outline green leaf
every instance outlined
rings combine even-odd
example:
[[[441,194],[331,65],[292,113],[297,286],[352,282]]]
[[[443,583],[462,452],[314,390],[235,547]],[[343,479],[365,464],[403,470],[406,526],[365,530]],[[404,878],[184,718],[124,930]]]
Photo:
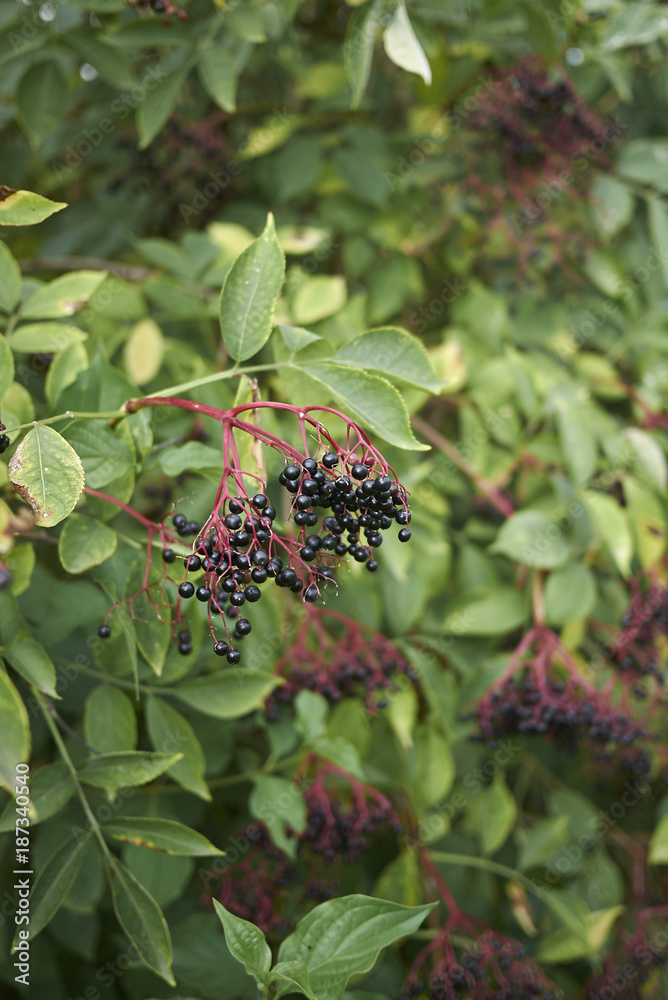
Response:
[[[150,782],[170,768],[181,756],[180,754],[126,751],[122,752],[103,753],[86,759],[78,766],[79,779],[85,784],[102,788],[136,787]]]
[[[15,787],[16,765],[27,762],[30,754],[30,727],[26,708],[18,692],[10,680],[5,670],[0,667],[0,782],[13,796]]]
[[[19,494],[32,508],[41,527],[50,527],[56,525],[72,511],[77,502],[84,485],[84,477],[82,463],[76,452],[61,435],[48,426],[40,425],[30,430],[17,447],[9,463],[8,471],[10,480]]]
[[[432,724],[419,731],[416,738],[414,771],[411,789],[418,811],[423,812],[443,799],[452,786],[456,771],[453,755],[449,745],[436,726]]]
[[[668,191],[668,175],[666,171],[666,163],[668,156],[668,141],[664,138],[638,138],[627,142],[622,148],[616,164],[618,173],[631,180],[644,184],[652,185],[662,192]]]
[[[26,324],[15,329],[9,337],[9,343],[14,351],[25,353],[58,353],[74,343],[81,342],[87,338],[87,334],[73,325],[54,322]]]
[[[12,352],[7,341],[4,336],[0,335],[0,400],[13,382],[15,372],[14,363]]]
[[[83,270],[67,274],[41,287],[24,302],[21,309],[21,319],[57,319],[71,316],[86,305],[93,294],[106,278],[108,273],[102,271]]]
[[[296,835],[306,830],[307,818],[306,804],[300,789],[294,782],[282,777],[266,775],[257,775],[254,779],[254,786],[249,799],[250,814],[259,819],[266,825],[276,846],[295,861],[298,844],[294,836],[288,838],[287,831],[289,827]]]
[[[45,388],[47,400],[53,408],[59,395],[63,390],[75,382],[78,374],[88,368],[89,360],[85,347],[80,342],[75,342],[56,356],[50,366],[46,377]]]
[[[43,767],[30,775],[29,792],[31,804],[31,825],[34,826],[56,814],[63,808],[76,792],[76,784],[66,764],[61,760]],[[16,803],[12,797],[0,817],[0,832],[14,831],[16,824]]]
[[[234,361],[242,361],[256,354],[267,341],[271,333],[274,311],[283,281],[285,266],[285,257],[277,241],[273,216],[269,213],[263,234],[236,258],[226,277],[222,291],[220,315],[223,339],[227,352]]]
[[[66,521],[59,540],[59,554],[62,565],[69,573],[79,574],[103,562],[113,554],[117,545],[117,536],[115,531],[92,518],[74,513]]]
[[[128,817],[118,816],[102,824],[103,831],[118,840],[174,855],[201,856],[206,857],[225,854],[217,848],[203,835],[178,822],[161,818],[145,817]]]
[[[600,232],[605,238],[609,238],[622,229],[632,220],[635,203],[634,194],[627,185],[608,175],[602,174],[597,177],[591,189],[590,194],[591,207]]]
[[[176,985],[171,969],[173,954],[169,931],[163,915],[158,905],[127,868],[115,858],[108,868],[108,876],[114,908],[118,921],[142,962],[164,979],[172,986]]]
[[[519,837],[520,847],[517,866],[520,871],[524,871],[550,860],[562,846],[570,840],[569,827],[569,821],[567,816],[560,816],[539,820],[530,830],[525,832]]]
[[[102,754],[112,754],[118,752],[134,751],[137,743],[137,724],[134,706],[128,696],[111,684],[100,684],[92,690],[86,699],[83,722],[85,740],[89,745]]]
[[[517,817],[517,807],[513,796],[506,784],[503,773],[499,773],[491,786],[480,791],[476,796],[471,798],[467,805],[467,828],[479,837],[483,851],[487,855],[492,855],[503,845],[513,828]]]
[[[134,75],[131,64],[125,54],[105,42],[103,38],[93,35],[88,28],[70,28],[63,35],[63,41],[70,45],[83,59],[97,70],[100,76],[114,87],[122,90],[130,88],[135,82]]]
[[[565,403],[559,407],[557,414],[557,421],[564,458],[574,484],[580,486],[592,477],[596,468],[597,449],[595,439],[588,426],[586,409],[576,404]]]
[[[403,0],[398,5],[393,21],[383,32],[383,40],[386,53],[391,60],[398,66],[410,72],[421,76],[425,83],[429,86],[432,80],[431,71],[428,61],[411,25]]]
[[[139,322],[132,330],[125,346],[124,355],[125,366],[128,374],[137,385],[141,386],[152,380],[158,373],[161,367],[165,348],[165,342],[159,327],[152,319],[148,318]]]
[[[16,89],[15,100],[21,125],[33,144],[37,146],[59,125],[64,116],[67,107],[68,91],[67,79],[59,62],[50,59],[31,64],[19,81]]]
[[[148,592],[143,589],[146,569],[145,557],[141,556],[135,563],[126,582],[126,596],[136,595],[132,601],[135,633],[138,648],[157,676],[161,675],[170,646],[171,622],[171,607],[160,605],[157,611]],[[153,564],[148,579],[149,585],[160,585],[161,577],[159,572]],[[153,600],[159,599],[159,594],[155,594]]]
[[[530,566],[547,569],[559,566],[566,562],[571,554],[571,544],[558,523],[543,512],[532,510],[517,513],[504,522],[490,551],[502,553],[512,559]]]
[[[304,329],[305,328],[279,325],[278,328],[288,348],[293,352],[298,352],[312,343],[321,340],[321,337]]]
[[[527,620],[528,612],[527,602],[522,594],[504,587],[497,587],[472,598],[463,598],[456,602],[451,611],[448,606],[448,613],[443,626],[448,633],[476,636],[493,635],[502,635],[517,627]]]
[[[29,930],[29,939],[33,940],[53,918],[64,902],[83,863],[86,852],[90,844],[92,833],[86,832],[78,836],[70,838],[53,853],[46,864],[38,874],[29,898],[30,904],[30,920],[25,929]],[[12,947],[16,950],[18,940],[16,935]]]
[[[207,801],[211,801],[211,794],[204,779],[206,763],[201,745],[191,725],[185,718],[162,699],[152,697],[147,700],[145,712],[148,731],[152,744],[157,751],[164,752],[170,749],[177,749],[182,755],[182,759],[173,765],[166,773],[185,789]]]
[[[10,314],[19,301],[21,286],[21,274],[19,266],[11,252],[4,242],[0,242],[0,310]],[[4,394],[0,390],[0,397]]]
[[[584,502],[594,527],[595,532],[608,548],[622,576],[626,577],[630,576],[631,561],[633,553],[633,543],[627,514],[612,497],[606,494],[589,492],[584,498]]]
[[[668,259],[665,252],[668,247],[668,211],[663,201],[657,198],[649,198],[648,203],[648,219],[651,236],[658,258],[662,262],[664,281],[668,284]]]
[[[635,460],[633,472],[643,478],[660,491],[665,491],[668,485],[668,468],[665,454],[658,441],[647,432],[635,427],[626,427],[621,436],[624,441],[629,443],[634,453]]]
[[[383,328],[369,331],[349,343],[333,357],[336,362],[368,370],[373,369],[433,393],[439,393],[447,383],[435,376],[428,355],[421,341],[399,328]]]
[[[635,537],[637,555],[644,569],[651,566],[664,554],[666,546],[666,519],[663,506],[655,492],[630,475],[624,478],[624,492]]]
[[[30,682],[51,697],[59,698],[56,689],[56,674],[54,666],[43,646],[32,638],[16,640],[4,655],[14,669]]]
[[[381,0],[372,0],[356,11],[351,18],[343,45],[344,67],[353,91],[351,107],[356,109],[361,101],[369,80],[376,37],[384,19],[389,20]]]
[[[0,225],[13,226],[19,226],[36,224],[67,207],[67,203],[54,202],[35,193],[24,190],[14,190],[7,187],[0,187]]]
[[[183,444],[167,448],[159,454],[159,466],[165,474],[171,478],[175,478],[186,471],[219,470],[221,458],[221,452],[198,441],[191,441]]]
[[[318,906],[298,922],[296,929],[280,946],[278,957],[280,962],[298,962],[308,970],[311,990],[319,1000],[338,1000],[350,978],[369,971],[374,965],[381,950],[403,937],[411,934],[418,928],[432,908],[432,904],[412,908],[386,901],[355,894],[330,900]]]
[[[188,71],[186,66],[164,77],[151,89],[147,90],[138,108],[136,119],[140,150],[147,148],[160,131],[167,120],[174,110],[179,96],[180,90]]]
[[[319,276],[306,278],[301,282],[292,302],[292,315],[297,324],[310,324],[332,315],[337,312],[346,304],[347,292],[345,279],[340,276]]]
[[[648,863],[652,865],[668,864],[668,814],[661,818],[652,835],[649,848]]]
[[[299,369],[324,388],[328,396],[332,396],[355,419],[395,446],[408,450],[418,451],[429,450],[429,446],[421,444],[414,437],[410,427],[406,407],[398,391],[386,380],[375,375],[334,362],[325,361],[306,365]]]
[[[269,982],[277,984],[278,988],[275,997],[277,998],[286,993],[301,992],[312,1000],[319,1000],[310,987],[310,977],[307,969],[301,962],[279,962],[270,971]]]
[[[174,695],[190,706],[205,714],[221,719],[228,719],[240,717],[263,705],[265,699],[281,681],[274,675],[257,671],[250,671],[243,668],[231,668],[220,673],[204,677],[178,685],[172,689]]]
[[[546,584],[544,593],[545,617],[548,624],[554,626],[561,626],[580,619],[586,619],[592,611],[596,600],[596,588],[594,576],[587,567],[579,563],[572,563],[550,574]]]
[[[126,473],[129,469],[134,468],[134,456],[128,444],[114,433],[108,426],[98,421],[90,422],[78,421],[66,430],[65,436],[80,457],[85,474],[86,484],[95,489],[100,489]]]
[[[252,976],[260,985],[264,983],[271,966],[272,956],[269,946],[262,931],[252,923],[236,916],[225,909],[218,901],[213,899],[215,910],[223,926],[226,941],[230,952],[238,961],[242,963],[247,973]]]
[[[201,53],[197,66],[198,73],[203,86],[214,102],[225,111],[233,114],[236,110],[236,97],[238,77],[250,54],[252,46],[249,42],[230,35],[210,46]]]

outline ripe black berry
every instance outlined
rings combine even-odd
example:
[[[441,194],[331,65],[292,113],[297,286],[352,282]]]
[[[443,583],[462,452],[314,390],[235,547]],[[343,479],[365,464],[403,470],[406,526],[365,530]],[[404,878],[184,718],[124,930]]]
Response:
[[[184,529],[187,525],[188,522],[186,516],[181,513],[177,513],[172,519],[172,523],[174,527],[178,530]]]
[[[407,542],[411,537],[411,531],[407,528],[402,528],[398,534],[398,538],[400,542]]]
[[[200,527],[198,523],[194,521],[188,521],[185,529],[185,533],[191,535],[196,535],[199,533]]]
[[[239,636],[246,636],[250,634],[252,630],[251,622],[248,619],[242,618],[237,621],[235,630]]]
[[[376,560],[370,559],[366,562],[366,567],[369,572],[375,572],[378,568],[378,564]]]
[[[0,436],[0,454],[6,451],[10,444],[10,439],[5,433]]]
[[[230,603],[234,608],[242,606],[245,602],[246,598],[244,592],[235,590],[230,596]]]
[[[304,494],[299,494],[295,500],[295,505],[299,511],[305,511],[311,507],[312,501],[311,497]]]
[[[211,591],[208,587],[204,586],[197,587],[196,596],[197,600],[203,603],[207,602],[211,596]]]
[[[318,596],[318,589],[315,585],[311,585],[307,587],[304,593],[304,600],[309,603],[313,603],[317,600]]]
[[[224,523],[228,530],[233,531],[237,531],[241,528],[242,524],[241,518],[238,514],[234,513],[229,513],[224,519]]]
[[[179,654],[184,655],[189,655],[192,651],[192,645],[189,643],[183,642],[178,645]]]
[[[234,649],[230,649],[227,655],[227,659],[230,664],[239,664],[241,657],[240,651]]]
[[[361,480],[365,479],[367,475],[369,470],[367,466],[361,463],[355,463],[352,467],[351,471],[351,475],[357,480]]]
[[[202,562],[200,558],[196,555],[190,555],[184,559],[184,565],[187,570],[193,572],[200,570],[202,566]]]
[[[267,552],[261,549],[257,549],[252,555],[251,560],[254,566],[258,566],[260,567],[264,566],[268,563],[269,559]]]
[[[229,649],[228,643],[224,641],[217,641],[213,647],[214,653],[219,656],[223,656],[227,654]]]
[[[186,581],[181,583],[178,589],[178,591],[181,597],[187,599],[192,597],[195,591],[194,585],[190,581]]]
[[[162,551],[162,558],[165,563],[173,563],[176,559],[176,553],[171,549],[167,548]]]
[[[267,569],[264,567],[255,567],[251,573],[251,577],[255,583],[261,583],[265,582],[268,576]]]
[[[317,470],[318,466],[317,462],[311,458],[306,458],[303,463],[303,468],[311,475]]]
[[[245,593],[246,600],[251,603],[255,603],[259,600],[261,596],[261,592],[259,587],[251,585],[246,588]]]
[[[97,633],[98,636],[103,639],[109,638],[111,634],[111,628],[107,625],[103,624],[98,628]]]
[[[297,465],[291,464],[286,466],[282,473],[288,481],[289,480],[294,481],[299,479],[301,474],[301,470]]]
[[[253,497],[251,502],[253,507],[260,510],[267,506],[268,502],[268,498],[263,494],[258,494]]]
[[[407,525],[411,520],[411,512],[406,510],[399,510],[396,515],[396,522],[403,525]]]
[[[262,519],[271,522],[276,518],[277,514],[276,509],[271,506],[266,506],[262,512]],[[269,525],[266,526],[269,527]]]
[[[327,469],[331,469],[335,467],[338,463],[338,456],[334,453],[330,452],[325,454],[322,458],[322,463]]]
[[[294,517],[295,523],[299,526],[305,526],[307,522],[308,518],[307,512],[302,510],[298,510]]]

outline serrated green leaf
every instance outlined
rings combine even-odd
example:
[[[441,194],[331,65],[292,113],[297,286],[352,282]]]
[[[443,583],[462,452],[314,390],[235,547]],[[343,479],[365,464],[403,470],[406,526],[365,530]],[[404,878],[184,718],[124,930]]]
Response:
[[[21,287],[21,274],[19,266],[11,252],[4,242],[0,242],[0,309],[6,313],[12,312],[19,299]],[[2,393],[0,390],[0,398]]]
[[[296,929],[280,946],[278,957],[280,962],[298,962],[307,969],[311,988],[319,1000],[338,1000],[351,976],[369,971],[373,966],[381,950],[398,940],[414,932],[433,908],[433,904],[410,908],[398,904],[361,895],[352,895],[323,902],[298,922]]]
[[[59,696],[56,691],[56,675],[55,668],[46,651],[42,645],[33,639],[27,638],[15,641],[4,655],[13,668],[31,683],[50,696],[58,700]]]
[[[172,986],[176,985],[171,969],[173,954],[170,934],[163,915],[158,905],[127,868],[119,861],[115,859],[108,865],[108,877],[115,913],[122,928],[142,962],[165,980]]]
[[[117,536],[115,531],[92,518],[72,513],[65,523],[59,541],[59,555],[63,566],[69,573],[79,574],[103,562],[113,554],[117,545]]]
[[[228,911],[218,901],[214,899],[215,910],[223,926],[226,941],[231,954],[244,965],[246,972],[254,978],[260,985],[264,982],[271,966],[272,956],[269,946],[262,931],[252,923],[236,916]]]
[[[65,275],[41,287],[24,302],[21,309],[21,319],[57,319],[71,316],[86,305],[91,297],[108,275],[105,271],[82,270]]]
[[[83,468],[79,456],[63,437],[49,426],[41,425],[30,430],[17,447],[10,461],[8,471],[10,480],[20,495],[32,508],[41,527],[50,527],[56,525],[70,513],[76,504],[84,484]]]
[[[211,801],[211,794],[204,778],[206,763],[203,750],[193,728],[185,718],[162,699],[152,697],[147,700],[146,709],[146,722],[150,738],[155,750],[163,752],[169,749],[177,749],[183,757],[166,772],[186,790],[207,801]]]
[[[0,187],[0,225],[11,226],[19,226],[36,224],[67,207],[67,203],[54,202],[38,194],[24,190],[15,190],[5,187]]]
[[[87,485],[95,489],[100,489],[125,474],[134,467],[134,456],[128,444],[118,436],[107,426],[98,421],[92,422],[77,421],[66,430],[65,436],[79,456],[83,465]]]
[[[103,831],[114,839],[174,855],[201,856],[206,857],[225,854],[217,848],[203,835],[178,822],[156,817],[129,817],[119,816],[102,823]]]
[[[223,340],[230,357],[237,361],[242,361],[256,354],[267,341],[271,333],[274,311],[283,281],[285,269],[285,258],[276,237],[273,215],[269,214],[265,228],[261,236],[239,255],[228,273],[222,290],[220,314]]]
[[[187,704],[205,714],[221,719],[237,718],[263,705],[265,699],[281,681],[274,675],[258,671],[249,671],[242,668],[230,668],[221,673],[204,677],[178,685],[172,689],[174,695]]]
[[[126,751],[120,752],[104,753],[85,759],[77,768],[80,781],[87,785],[104,788],[135,787],[148,783],[167,770],[180,759],[181,754]]]
[[[84,734],[86,742],[100,753],[107,754],[119,752],[134,751],[137,743],[137,724],[135,710],[129,697],[111,684],[101,684],[93,689],[88,696],[84,708]]]
[[[421,444],[415,439],[411,429],[405,404],[397,390],[386,380],[378,376],[331,361],[306,364],[298,369],[320,385],[329,396],[333,397],[352,417],[390,443],[402,449],[417,451],[429,450],[429,446]]]

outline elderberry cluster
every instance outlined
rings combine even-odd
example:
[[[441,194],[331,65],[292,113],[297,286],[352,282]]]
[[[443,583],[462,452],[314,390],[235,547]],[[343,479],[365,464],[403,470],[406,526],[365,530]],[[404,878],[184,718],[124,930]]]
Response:
[[[149,8],[156,13],[164,15],[163,22],[166,26],[170,24],[171,16],[176,16],[181,20],[187,19],[187,13],[170,0],[125,0],[132,6],[140,8]]]
[[[603,760],[606,750],[613,746],[627,748],[648,735],[632,719],[593,697],[583,697],[572,683],[553,678],[540,685],[528,670],[519,671],[483,700],[471,717],[477,719],[481,734],[473,739],[485,740],[492,746],[500,739],[519,733],[540,735],[574,751],[583,738],[588,738],[598,749]],[[630,770],[648,771],[650,761],[645,753],[629,759]]]
[[[361,809],[355,801],[345,802],[339,799],[329,798],[327,809],[316,800],[308,801],[308,806],[306,830],[298,837],[303,844],[307,842],[326,864],[332,864],[339,856],[347,863],[354,861],[364,852],[370,850],[369,837],[376,833],[381,825],[389,823],[394,833],[399,835],[402,829],[390,804],[385,805],[378,803],[369,808]]]
[[[369,476],[370,467],[353,459],[343,462],[344,470],[340,475],[335,470],[343,460],[334,452],[326,452],[319,461],[308,456],[299,464],[287,464],[278,480],[294,497],[292,509],[299,532],[297,538],[284,536],[273,527],[277,512],[263,492],[248,497],[240,490],[234,498],[225,495],[203,528],[180,512],[172,516],[172,529],[181,537],[197,536],[192,552],[184,559],[185,579],[177,586],[180,600],[196,599],[206,605],[215,655],[225,656],[230,664],[238,664],[242,656],[236,645],[253,630],[249,619],[241,616],[240,609],[261,599],[263,585],[272,579],[276,585],[300,595],[304,603],[315,603],[324,587],[334,579],[335,566],[347,556],[364,563],[371,572],[378,568],[372,551],[382,544],[382,531],[395,522],[400,526],[399,537],[402,542],[410,539],[410,519],[405,490],[387,475]],[[164,527],[159,530],[163,541],[162,559],[165,564],[175,563],[178,555],[170,545],[171,529]],[[192,650],[189,633],[185,629],[178,634],[178,651],[187,656]],[[226,638],[216,638],[213,621],[219,616]],[[100,638],[108,638],[112,631],[106,623],[97,630]],[[319,517],[314,508],[331,509],[331,516]],[[204,573],[195,584],[188,576]]]
[[[295,523],[301,527],[315,527],[320,519],[314,511],[319,508],[331,509],[332,514],[322,521],[326,534],[307,536],[299,555],[306,563],[316,559],[318,551],[333,552],[340,558],[350,555],[358,562],[365,563],[368,570],[374,572],[379,567],[372,550],[382,545],[382,532],[395,522],[400,525],[399,540],[406,543],[412,535],[407,526],[411,519],[404,492],[398,484],[385,475],[369,477],[370,467],[358,461],[350,467],[350,476],[333,472],[339,464],[339,458],[333,451],[324,455],[319,463],[310,457],[300,465],[288,464],[278,477],[278,481],[294,498],[292,505]],[[364,533],[364,544],[359,538]]]
[[[396,682],[397,675],[402,674],[414,683],[418,676],[403,655],[384,636],[373,636],[365,641],[362,636],[346,634],[339,640],[333,641],[330,648],[323,649],[321,637],[317,651],[297,646],[282,658],[280,672],[285,681],[265,702],[265,713],[268,721],[278,721],[278,704],[292,704],[299,691],[306,689],[323,695],[332,705],[348,697],[362,697],[367,710],[372,713],[384,710],[389,703],[383,692],[395,693],[400,689]]]
[[[0,454],[4,453],[8,448],[10,444],[10,438],[4,433],[0,433]],[[0,423],[0,432],[5,432],[5,425],[2,423]]]
[[[631,602],[622,620],[622,631],[614,643],[614,654],[620,671],[642,677],[654,675],[659,683],[663,685],[664,677],[658,670],[658,647],[663,637],[668,637],[668,587],[652,586],[648,593],[641,593],[638,589],[634,592]]]
[[[516,942],[489,932],[477,940],[475,949],[463,954],[460,961],[445,961],[439,964],[425,985],[419,982],[412,983],[397,1000],[410,1000],[419,994],[425,994],[432,1000],[462,1000],[467,997],[477,1000],[557,1000],[557,996],[541,969],[527,959],[525,950]]]
[[[622,946],[619,954],[613,958],[609,956],[604,962],[602,972],[592,977],[587,983],[587,996],[600,997],[606,996],[605,990],[614,990],[615,1000],[641,1000],[649,995],[644,988],[654,970],[664,968],[668,962],[668,954],[650,947],[647,941],[651,939],[651,935],[636,934]]]

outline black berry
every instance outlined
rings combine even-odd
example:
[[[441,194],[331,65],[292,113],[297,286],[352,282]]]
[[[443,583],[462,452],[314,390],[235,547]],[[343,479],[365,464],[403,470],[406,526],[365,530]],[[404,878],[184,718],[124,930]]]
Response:
[[[111,629],[108,625],[104,624],[98,628],[97,633],[98,637],[105,639],[110,637],[111,633]]]

